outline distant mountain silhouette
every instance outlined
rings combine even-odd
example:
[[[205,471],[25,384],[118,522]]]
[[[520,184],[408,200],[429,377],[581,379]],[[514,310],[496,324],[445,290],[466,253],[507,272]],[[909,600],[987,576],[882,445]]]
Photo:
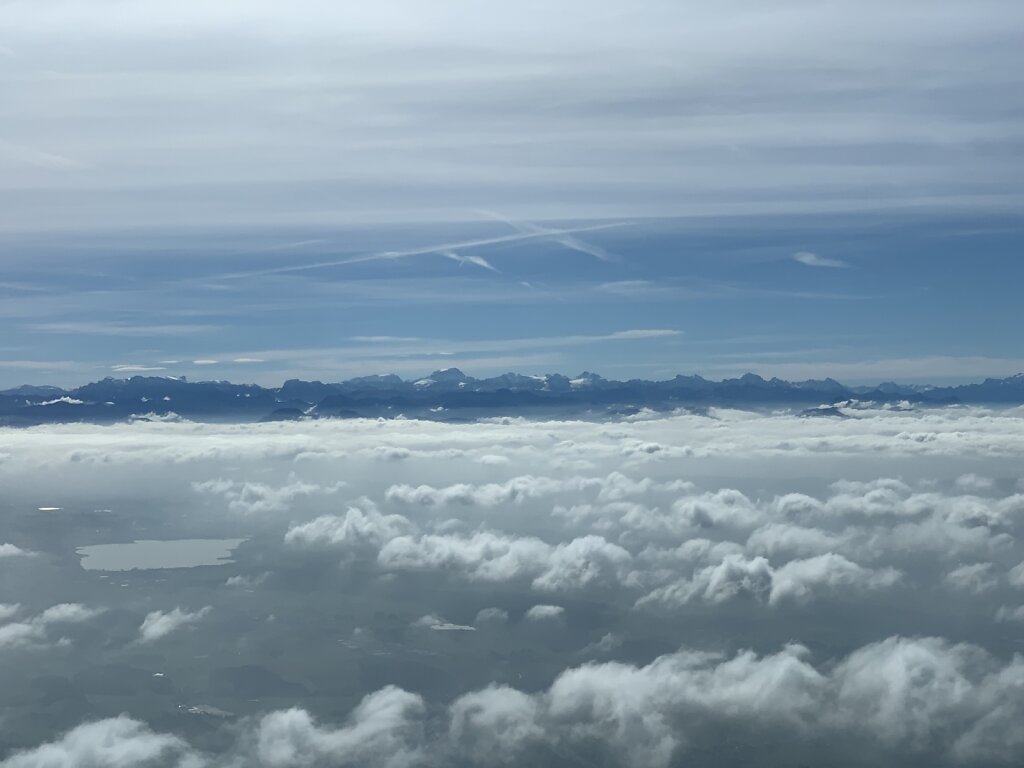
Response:
[[[612,417],[636,413],[645,408],[660,412],[684,407],[698,411],[711,407],[769,408],[784,407],[812,415],[840,415],[838,409],[846,401],[923,405],[977,404],[1010,406],[1024,404],[1024,374],[953,387],[885,383],[872,387],[848,387],[832,379],[789,382],[775,378],[767,380],[753,373],[720,381],[680,375],[665,381],[632,380],[616,382],[586,371],[573,378],[559,374],[535,376],[510,373],[483,379],[472,378],[456,368],[447,368],[420,379],[405,380],[395,375],[366,376],[335,383],[288,380],[278,389],[216,381],[189,382],[185,378],[136,376],[126,379],[108,378],[69,390],[26,385],[0,392],[0,425],[15,426],[62,422],[113,422],[136,418],[183,418],[206,421],[270,421],[315,418],[392,417],[399,415],[445,421],[462,421],[501,415],[552,415],[556,412],[585,417]]]

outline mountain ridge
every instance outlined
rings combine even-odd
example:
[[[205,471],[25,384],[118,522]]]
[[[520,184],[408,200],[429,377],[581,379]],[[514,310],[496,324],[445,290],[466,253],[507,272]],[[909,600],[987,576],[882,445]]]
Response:
[[[716,381],[697,375],[679,374],[668,380],[610,380],[587,370],[572,378],[563,374],[527,375],[511,372],[487,378],[470,377],[457,368],[444,368],[422,378],[404,379],[394,374],[363,376],[337,382],[288,379],[279,388],[219,381],[190,381],[183,377],[156,376],[110,377],[70,389],[27,385],[0,391],[0,425],[13,426],[66,422],[114,422],[127,419],[178,416],[194,420],[225,421],[286,420],[300,418],[393,417],[398,415],[439,420],[460,420],[512,414],[529,415],[557,411],[594,416],[619,416],[645,408],[661,411],[682,408],[733,407],[811,409],[809,415],[828,414],[827,408],[850,400],[921,405],[1024,405],[1024,374],[953,386],[907,385],[885,382],[872,386],[847,386],[831,378],[791,382],[776,378],[766,379],[754,373]]]

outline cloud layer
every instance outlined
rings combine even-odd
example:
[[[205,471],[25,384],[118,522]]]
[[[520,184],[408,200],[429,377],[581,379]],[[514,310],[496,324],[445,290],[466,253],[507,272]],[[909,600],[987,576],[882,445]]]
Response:
[[[1024,488],[1020,474],[1024,445],[1021,409],[894,409],[862,403],[843,406],[844,419],[722,410],[633,415],[614,421],[495,419],[463,424],[392,419],[237,425],[143,421],[110,427],[68,424],[5,432],[0,478],[6,490],[9,556],[0,560],[0,683],[3,705],[34,720],[0,721],[3,768],[50,765],[305,766],[534,765],[595,762],[656,768],[720,764],[727,744],[744,758],[843,764],[848,753],[879,764],[994,765],[1024,759],[1014,725],[1024,712],[1021,662],[1013,634],[1024,619]],[[97,530],[116,540],[160,538],[244,540],[222,566],[113,573],[80,570],[74,547],[96,540]],[[59,701],[88,703],[19,740],[20,722],[39,722],[41,689]],[[55,672],[46,678],[29,676],[44,661]]]
[[[14,113],[0,146],[4,185],[11,205],[9,227],[105,227],[124,219],[167,227],[187,223],[321,223],[360,215],[386,219],[461,218],[484,201],[514,215],[578,215],[845,209],[899,203],[983,205],[1018,195],[1013,172],[1018,129],[999,98],[1021,70],[1019,49],[1009,32],[1021,19],[1016,4],[990,0],[970,4],[899,2],[865,13],[860,3],[840,2],[825,8],[799,0],[777,3],[733,2],[727,12],[648,0],[626,10],[611,3],[525,3],[514,10],[452,0],[425,7],[403,0],[357,9],[317,0],[302,0],[289,15],[270,2],[165,5],[147,0],[128,9],[102,2],[10,3],[5,16],[5,77],[0,94]],[[933,54],[941,49],[945,60],[971,64],[948,68]],[[190,51],[188,67],[177,56],[184,44]],[[99,110],[117,120],[90,120]]]
[[[728,730],[738,740],[762,738],[764,733],[798,741],[837,739],[878,758],[931,755],[949,765],[995,764],[1022,759],[1024,744],[1014,725],[1024,713],[1020,687],[1024,666],[1019,657],[1004,665],[977,647],[933,638],[891,637],[862,647],[827,667],[814,664],[807,649],[794,643],[766,656],[744,650],[732,656],[685,650],[659,657],[642,667],[614,662],[567,668],[546,690],[531,694],[504,686],[491,686],[464,694],[441,711],[429,713],[422,696],[391,686],[366,695],[341,726],[325,725],[300,708],[275,711],[245,723],[228,755],[212,757],[190,748],[176,736],[151,731],[145,724],[124,716],[80,725],[55,741],[8,757],[0,766],[14,768],[42,766],[167,765],[195,768],[243,764],[271,768],[300,768],[324,765],[396,767],[470,763],[492,765],[524,764],[532,757],[571,754],[582,760],[595,749],[606,751],[618,764],[649,768],[664,768],[691,752],[714,748],[716,735]]]

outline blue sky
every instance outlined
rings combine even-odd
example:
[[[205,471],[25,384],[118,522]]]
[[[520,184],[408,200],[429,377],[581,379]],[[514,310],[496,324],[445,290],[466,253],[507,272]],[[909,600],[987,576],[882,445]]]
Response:
[[[414,377],[453,364],[472,374],[595,370],[609,377],[732,376],[749,370],[791,379],[831,376],[847,382],[969,380],[1024,371],[1017,293],[1022,282],[1022,113],[1012,95],[1020,92],[1024,60],[1016,35],[1024,9],[1016,2],[810,2],[691,4],[678,2],[517,4],[383,2],[360,10],[314,0],[281,4],[58,2],[7,2],[0,9],[0,101],[9,106],[0,139],[0,384],[78,382],[137,371],[274,384],[292,376],[330,380],[386,371]]]

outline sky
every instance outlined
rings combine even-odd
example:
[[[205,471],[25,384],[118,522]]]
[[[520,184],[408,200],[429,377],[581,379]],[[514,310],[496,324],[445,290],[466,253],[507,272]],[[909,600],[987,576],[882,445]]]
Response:
[[[1022,115],[1017,103],[1024,63],[1018,39],[1024,8],[1013,0],[864,2],[562,3],[380,2],[364,7],[325,2],[152,2],[0,2],[0,262],[0,387],[28,383],[74,385],[106,376],[145,373],[277,384],[290,377],[335,380],[377,372],[417,376],[455,365],[472,375],[596,371],[610,378],[667,378],[682,372],[717,378],[751,372],[792,379],[830,376],[849,383],[967,381],[1024,371],[1016,291],[1022,277]]]
[[[158,375],[278,385],[290,377],[326,381],[391,372],[414,379],[453,365],[472,375],[596,372],[613,379],[706,375],[949,383],[1024,373],[1022,321],[1024,6],[1019,0],[636,0],[332,2],[328,0],[0,0],[0,390],[26,383],[74,386],[109,376]],[[821,409],[635,408],[453,418],[326,417],[283,409],[287,420],[233,422],[141,413],[119,422],[0,426],[0,768],[448,768],[836,766],[840,768],[994,768],[1024,764],[1024,461],[1024,408],[842,401]],[[78,399],[44,395],[42,405],[73,408]]]

